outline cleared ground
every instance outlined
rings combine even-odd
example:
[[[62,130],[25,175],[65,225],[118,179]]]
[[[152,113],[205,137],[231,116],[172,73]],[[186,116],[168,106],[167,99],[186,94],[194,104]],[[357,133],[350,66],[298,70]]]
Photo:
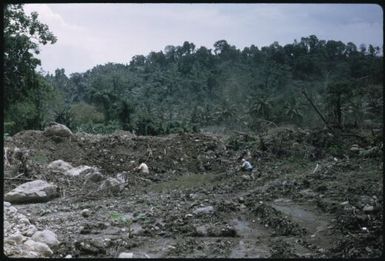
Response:
[[[283,258],[300,257],[379,257],[383,254],[382,232],[383,186],[382,144],[368,136],[361,138],[350,137],[342,140],[325,131],[308,131],[290,128],[278,128],[256,137],[246,134],[240,134],[229,137],[199,134],[185,134],[160,137],[137,137],[125,132],[105,136],[78,134],[70,138],[51,139],[36,131],[25,131],[5,141],[5,146],[29,149],[29,175],[28,179],[43,178],[60,186],[61,197],[45,203],[16,205],[20,212],[28,216],[38,229],[50,229],[56,233],[61,244],[54,251],[54,257],[62,257],[70,254],[74,257],[116,257],[122,252],[131,252],[136,257],[215,257],[236,258],[251,257],[260,258],[279,257]],[[118,193],[96,193],[94,188],[84,187],[82,177],[71,178],[47,174],[45,166],[58,158],[76,165],[100,166],[104,175],[113,177],[123,171],[129,172],[126,189]],[[239,170],[241,157],[248,157],[257,167],[253,179]],[[140,158],[144,158],[150,169],[150,174],[146,175],[131,172]],[[22,179],[5,179],[5,192],[26,181]],[[6,170],[6,177],[11,178],[18,174],[15,167]],[[83,209],[91,209],[91,215],[85,218],[80,214]],[[351,150],[352,144],[358,144],[362,151]],[[364,211],[365,206],[373,206],[373,211]]]

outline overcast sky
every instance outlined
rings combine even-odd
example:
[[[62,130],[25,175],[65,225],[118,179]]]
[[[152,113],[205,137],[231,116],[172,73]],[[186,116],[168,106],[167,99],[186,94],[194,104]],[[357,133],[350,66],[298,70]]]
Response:
[[[383,47],[383,11],[379,5],[369,4],[29,4],[24,6],[25,12],[37,11],[39,15],[39,20],[48,25],[51,31],[57,36],[58,40],[54,45],[48,45],[41,47],[41,53],[39,57],[42,62],[42,69],[46,72],[53,73],[56,68],[64,68],[67,75],[74,72],[84,72],[96,65],[110,62],[128,64],[133,56],[140,54],[146,55],[152,51],[162,51],[166,45],[182,45],[184,41],[193,42],[198,49],[202,45],[212,50],[215,42],[223,39],[240,49],[253,44],[259,47],[271,45],[276,40],[281,46],[313,34],[323,40],[339,40],[345,43],[352,42],[358,46],[363,44]]]

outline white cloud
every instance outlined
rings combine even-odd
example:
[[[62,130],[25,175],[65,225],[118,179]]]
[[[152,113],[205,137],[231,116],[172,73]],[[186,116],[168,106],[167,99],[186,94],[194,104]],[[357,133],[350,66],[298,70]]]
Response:
[[[240,49],[253,44],[259,47],[269,45],[275,41],[283,45],[313,34],[324,40],[341,40],[345,42],[353,41],[356,45],[369,43],[382,46],[382,20],[383,16],[381,7],[374,5],[286,4],[27,4],[24,9],[28,11],[36,10],[39,14],[40,21],[49,25],[50,29],[58,38],[58,42],[50,46],[43,46],[40,57],[44,69],[52,72],[57,68],[64,68],[69,72],[84,71],[96,65],[110,62],[129,63],[132,56],[139,54],[147,55],[151,51],[162,51],[166,45],[181,45],[185,41],[193,42],[197,47],[202,46],[212,49],[214,42],[223,39]]]

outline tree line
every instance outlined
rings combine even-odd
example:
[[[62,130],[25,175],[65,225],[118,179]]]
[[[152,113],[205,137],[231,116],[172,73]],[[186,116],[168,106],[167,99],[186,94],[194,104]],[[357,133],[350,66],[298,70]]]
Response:
[[[185,41],[179,46],[168,45],[161,51],[135,56],[126,64],[110,63],[98,65],[84,73],[74,73],[67,76],[64,70],[59,68],[52,74],[43,75],[35,70],[40,61],[31,54],[37,51],[37,44],[55,43],[56,39],[46,26],[37,22],[37,14],[29,17],[24,14],[20,5],[5,9],[5,97],[4,106],[6,131],[11,134],[24,129],[42,129],[50,120],[68,125],[72,130],[94,133],[108,133],[117,130],[129,130],[141,135],[155,135],[182,132],[198,131],[203,128],[220,127],[239,130],[258,130],[270,125],[293,124],[305,127],[327,126],[334,128],[365,127],[383,123],[383,112],[383,61],[380,48],[332,40],[322,40],[312,35],[282,46],[278,42],[259,48],[254,45],[240,49],[224,40],[216,41],[211,49],[202,46],[197,48],[193,42]],[[39,42],[35,43],[32,36],[38,36]]]

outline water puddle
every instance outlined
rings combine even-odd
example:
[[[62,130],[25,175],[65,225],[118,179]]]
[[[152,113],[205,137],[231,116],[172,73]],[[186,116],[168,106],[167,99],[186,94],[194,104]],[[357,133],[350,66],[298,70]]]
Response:
[[[236,231],[238,236],[240,237],[239,242],[232,250],[228,258],[267,258],[271,256],[270,249],[265,241],[269,237],[271,233],[265,228],[261,225],[251,219],[251,223],[248,218],[242,217],[234,218],[230,223]]]
[[[329,231],[328,227],[331,221],[331,217],[320,213],[308,206],[299,205],[295,203],[288,199],[277,199],[270,205],[275,209],[281,212],[285,215],[287,215],[290,219],[304,228],[309,232],[309,237],[307,240],[321,247],[331,247],[333,243],[331,235],[331,231]]]

